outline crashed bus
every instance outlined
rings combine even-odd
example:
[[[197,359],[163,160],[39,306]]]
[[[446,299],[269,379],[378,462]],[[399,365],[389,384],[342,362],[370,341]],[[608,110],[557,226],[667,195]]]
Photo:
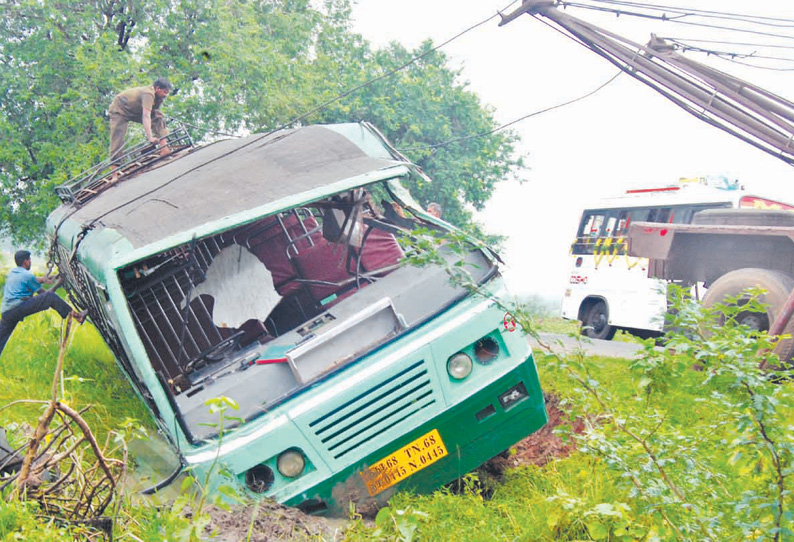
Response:
[[[115,175],[99,168],[56,189],[64,203],[47,218],[52,252],[73,303],[85,310],[186,467],[201,477],[211,468],[216,485],[230,477],[240,491],[252,497],[266,496],[311,513],[348,514],[352,502],[361,512],[382,505],[398,489],[428,492],[470,471],[544,425],[547,418],[535,364],[526,337],[504,324],[506,314],[493,301],[451,281],[446,265],[407,266],[405,240],[420,227],[443,235],[452,227],[425,212],[404,188],[425,175],[405,158],[369,123],[305,127],[221,141],[195,148],[179,130],[169,136],[173,154],[163,159],[142,148],[129,153]],[[501,298],[505,293],[496,255],[471,239],[462,255],[442,244],[437,252],[450,266],[461,265],[480,290]],[[218,414],[211,413],[207,403],[225,396],[240,406],[219,436]],[[154,486],[160,490],[176,473]]]

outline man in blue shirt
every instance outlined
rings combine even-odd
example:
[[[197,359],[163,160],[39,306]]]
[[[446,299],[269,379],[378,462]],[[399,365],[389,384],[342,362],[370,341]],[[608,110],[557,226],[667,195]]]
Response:
[[[30,271],[32,262],[30,252],[26,250],[18,250],[14,257],[17,267],[11,270],[7,277],[3,293],[2,303],[0,307],[0,355],[17,324],[27,316],[52,308],[58,312],[62,318],[68,317],[70,312],[78,323],[82,323],[86,316],[87,311],[79,312],[75,311],[61,298],[51,290],[43,289],[41,284],[52,284],[56,279],[37,277]]]

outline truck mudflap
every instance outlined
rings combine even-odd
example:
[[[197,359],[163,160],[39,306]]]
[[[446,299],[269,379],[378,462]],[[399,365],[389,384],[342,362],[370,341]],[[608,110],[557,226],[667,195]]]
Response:
[[[285,504],[297,507],[308,513],[342,516],[349,515],[352,502],[357,512],[363,515],[372,515],[399,490],[408,490],[420,493],[429,493],[469,472],[545,425],[547,418],[544,401],[533,359],[530,355],[525,362],[484,389],[447,409],[443,414],[415,428],[390,444],[371,453],[361,460],[308,490],[287,500]]]

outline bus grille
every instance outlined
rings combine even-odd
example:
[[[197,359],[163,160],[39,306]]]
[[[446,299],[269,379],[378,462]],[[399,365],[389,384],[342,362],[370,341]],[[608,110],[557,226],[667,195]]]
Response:
[[[352,399],[328,412],[308,425],[329,453],[337,459],[396,427],[420,415],[426,409],[436,402],[428,373],[424,360],[420,360],[402,371],[388,378]]]

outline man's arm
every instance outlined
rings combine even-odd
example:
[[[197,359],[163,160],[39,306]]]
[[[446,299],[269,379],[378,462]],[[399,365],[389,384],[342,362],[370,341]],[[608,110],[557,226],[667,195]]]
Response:
[[[160,140],[152,135],[151,120],[151,109],[143,108],[142,111],[142,123],[146,139],[152,143],[156,143]]]
[[[154,143],[158,143],[158,138],[154,137],[152,133],[151,120],[152,112],[155,102],[154,90],[152,89],[146,91],[141,94],[141,102],[142,116],[141,120],[147,141]]]
[[[36,275],[35,280],[39,285],[44,284],[51,284],[56,283],[56,285],[48,289],[47,288],[39,287],[35,292],[35,294],[40,294],[40,293],[52,290],[53,291],[59,288],[63,281],[61,280],[60,275],[56,277],[48,276],[40,277]]]

